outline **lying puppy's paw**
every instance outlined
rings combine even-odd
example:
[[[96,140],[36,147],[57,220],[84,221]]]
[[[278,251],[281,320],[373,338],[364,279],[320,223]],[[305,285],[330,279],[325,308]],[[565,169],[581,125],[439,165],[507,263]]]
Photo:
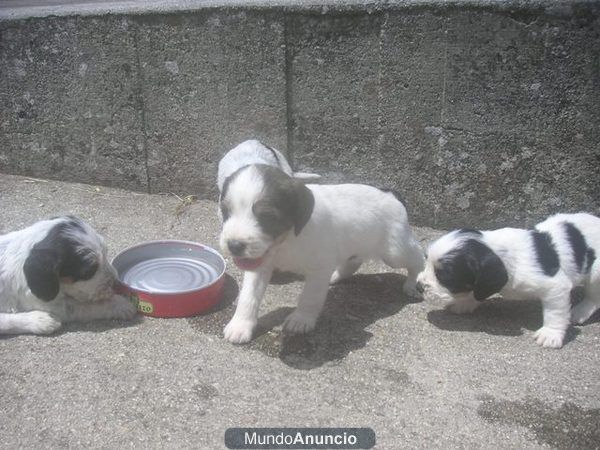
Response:
[[[236,344],[242,344],[247,343],[251,341],[254,328],[256,324],[252,321],[248,320],[235,319],[235,318],[228,323],[224,329],[224,338],[229,342]]]
[[[62,324],[49,313],[42,311],[30,311],[32,312],[21,313],[26,316],[27,322],[25,326],[26,332],[37,334],[51,334],[60,328]]]
[[[307,314],[299,312],[296,310],[287,317],[284,324],[284,331],[290,333],[296,334],[303,333],[307,333],[313,330],[316,324],[317,318]]]
[[[137,305],[126,297],[119,295],[115,295],[111,300],[111,316],[116,319],[128,320],[132,319],[136,316],[137,312]]]
[[[556,348],[561,348],[563,344],[563,341],[565,333],[563,330],[559,330],[553,329],[546,327],[542,327],[535,332],[533,336],[537,343],[543,347]]]

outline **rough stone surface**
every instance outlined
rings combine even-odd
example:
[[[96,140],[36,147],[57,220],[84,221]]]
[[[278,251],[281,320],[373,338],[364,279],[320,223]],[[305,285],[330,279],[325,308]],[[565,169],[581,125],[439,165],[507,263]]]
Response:
[[[143,86],[148,156],[148,171],[151,192],[177,192],[216,197],[215,186],[217,164],[222,154],[247,138],[257,138],[285,151],[286,147],[285,72],[285,56],[283,26],[282,21],[270,15],[240,10],[232,12],[207,12],[191,15],[142,16],[136,19],[139,34],[138,43]]]
[[[0,171],[57,179],[99,183],[135,189],[147,189],[147,175],[145,167],[145,152],[141,116],[142,112],[139,93],[134,36],[129,27],[129,20],[122,17],[82,18],[49,18],[38,20],[0,23],[0,83],[3,87],[0,92]]]
[[[417,10],[381,12],[372,16],[348,14],[317,16],[296,16],[292,45],[292,96],[293,138],[291,148],[296,164],[324,172],[329,180],[345,179],[396,187],[406,198],[417,223],[449,227],[473,224],[480,226],[529,225],[556,211],[599,210],[598,177],[600,173],[599,128],[590,124],[600,123],[600,21],[597,9],[581,8],[565,18],[535,13],[449,9],[442,11]]]
[[[597,2],[445,2],[414,2],[343,2],[338,4],[307,2],[236,2],[230,9],[217,2],[180,2],[194,11],[166,13],[158,3],[145,12],[120,1],[115,15],[6,20],[7,12],[0,26],[1,99],[0,171],[52,178],[92,182],[152,192],[173,192],[215,199],[214,178],[217,161],[224,152],[246,138],[257,137],[289,154],[295,168],[320,172],[328,182],[355,181],[395,188],[406,199],[413,222],[437,227],[530,225],[555,212],[587,211],[600,214],[598,181],[600,174],[600,41],[600,7]],[[112,8],[112,2],[99,2],[100,7]]]
[[[405,275],[373,262],[345,282],[330,288],[326,306],[315,331],[304,337],[285,337],[280,326],[294,306],[303,283],[291,277],[272,280],[261,308],[259,333],[250,345],[234,346],[221,339],[222,328],[232,315],[241,275],[230,263],[222,305],[210,314],[187,319],[140,318],[134,322],[108,321],[69,325],[51,337],[0,336],[1,448],[222,448],[226,428],[243,426],[336,427],[371,427],[376,432],[377,448],[477,448],[488,447],[513,449],[598,448],[600,415],[600,323],[597,315],[588,324],[571,328],[568,343],[560,350],[542,349],[533,342],[532,335],[542,322],[539,301],[490,300],[472,315],[457,316],[444,311],[436,303],[407,301],[400,292]],[[166,238],[196,240],[215,247],[220,226],[214,202],[183,203],[173,195],[150,195],[108,188],[0,175],[0,233],[20,228],[42,218],[69,212],[85,218],[106,237],[110,255],[141,241]],[[415,228],[423,245],[441,234],[436,229]]]

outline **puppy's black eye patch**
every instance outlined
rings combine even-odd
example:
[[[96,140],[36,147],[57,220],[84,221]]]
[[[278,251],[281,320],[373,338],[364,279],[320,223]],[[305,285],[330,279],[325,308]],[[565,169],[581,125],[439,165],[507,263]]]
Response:
[[[269,202],[265,201],[258,201],[253,205],[252,210],[262,230],[267,234],[273,237],[277,237],[292,227],[293,225],[291,218],[276,206]]]
[[[264,209],[257,208],[255,214],[259,220],[264,221],[271,221],[273,222],[281,220],[282,216],[281,212],[273,208],[262,208]]]

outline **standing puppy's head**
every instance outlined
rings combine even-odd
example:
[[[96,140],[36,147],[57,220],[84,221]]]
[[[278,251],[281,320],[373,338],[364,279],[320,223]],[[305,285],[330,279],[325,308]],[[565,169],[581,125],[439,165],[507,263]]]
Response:
[[[483,235],[480,231],[464,229],[454,231],[440,238],[429,247],[425,270],[418,276],[418,280],[425,290],[430,290],[442,296],[450,294],[451,297],[457,298],[465,296],[472,296],[476,301],[481,301],[501,290],[508,281],[508,275],[504,264],[497,254],[483,242]]]
[[[262,264],[267,253],[276,245],[282,242],[289,233],[299,234],[310,218],[314,207],[314,198],[312,192],[301,182],[292,178],[279,169],[271,166],[258,164],[243,167],[226,179],[221,193],[220,206],[223,222],[220,244],[224,252],[231,254],[236,265],[244,270],[254,270]]]
[[[61,290],[67,295],[77,300],[90,301],[105,299],[112,297],[116,274],[106,257],[106,248],[103,238],[99,235],[86,223],[75,217],[69,216],[52,220],[44,238],[33,245],[23,265],[24,274],[29,288],[34,295],[42,300],[49,301],[55,299]]]

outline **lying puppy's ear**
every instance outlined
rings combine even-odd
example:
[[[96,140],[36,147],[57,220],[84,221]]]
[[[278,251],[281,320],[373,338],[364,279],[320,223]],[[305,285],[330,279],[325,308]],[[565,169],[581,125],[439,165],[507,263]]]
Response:
[[[482,301],[494,294],[498,293],[508,281],[508,276],[505,266],[499,257],[490,248],[483,244],[473,241],[480,247],[477,249],[478,267],[473,292],[475,300]]]
[[[299,180],[294,180],[294,188],[296,195],[296,203],[293,214],[294,230],[296,236],[299,234],[309,220],[312,214],[315,202],[313,193]]]
[[[51,301],[58,295],[59,289],[59,276],[58,269],[61,257],[57,251],[50,249],[37,249],[33,248],[24,263],[23,269],[27,283],[32,293],[37,297],[45,301]]]
[[[71,278],[74,282],[91,279],[95,274],[99,267],[99,263],[97,255],[92,251],[85,249],[81,249],[77,250],[69,248],[65,255],[61,265],[59,267],[59,276],[64,277]]]

